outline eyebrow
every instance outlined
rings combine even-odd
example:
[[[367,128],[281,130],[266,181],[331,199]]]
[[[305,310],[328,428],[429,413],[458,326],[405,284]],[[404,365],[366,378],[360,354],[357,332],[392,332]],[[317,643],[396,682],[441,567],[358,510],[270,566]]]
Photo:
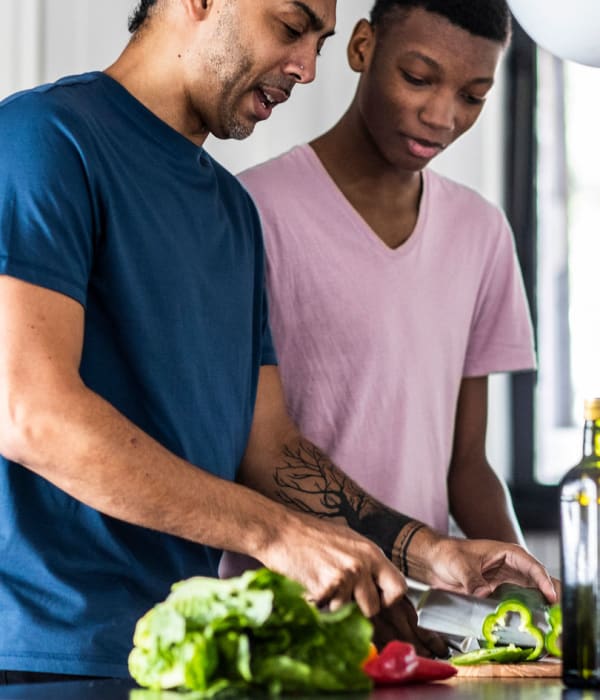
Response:
[[[434,60],[428,56],[417,51],[411,51],[404,55],[408,57],[415,58],[419,59],[431,67],[437,70],[441,70],[441,66]],[[494,85],[494,77],[480,77],[472,80],[469,84],[477,84]]]
[[[306,15],[310,21],[311,29],[316,32],[321,32],[325,26],[322,18],[317,15],[311,7],[301,0],[293,0],[292,4]],[[325,39],[334,35],[336,31],[332,30],[323,35]]]

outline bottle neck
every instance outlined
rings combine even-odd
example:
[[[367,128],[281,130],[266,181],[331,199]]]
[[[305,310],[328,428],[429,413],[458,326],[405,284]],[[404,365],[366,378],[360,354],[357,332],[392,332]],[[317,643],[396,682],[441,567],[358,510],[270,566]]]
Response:
[[[586,420],[584,428],[583,453],[584,458],[596,458],[600,459],[600,420]]]

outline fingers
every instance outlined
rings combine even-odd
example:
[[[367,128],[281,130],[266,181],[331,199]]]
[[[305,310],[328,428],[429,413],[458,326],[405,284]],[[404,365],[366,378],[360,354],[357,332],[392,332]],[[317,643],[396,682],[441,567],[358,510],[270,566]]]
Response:
[[[308,597],[320,605],[329,605],[332,610],[354,599],[365,616],[372,617],[378,613],[382,606],[388,606],[405,595],[407,587],[404,577],[373,542],[347,527],[333,524],[325,525],[317,519],[295,515],[300,521],[301,527],[294,529],[295,547],[284,546],[284,540],[277,540],[272,544],[263,560],[266,565],[296,579],[305,586]]]
[[[483,579],[482,579],[477,582],[471,582],[466,588],[466,593],[480,598],[484,598],[490,596],[494,591],[497,586],[492,585]]]
[[[449,654],[449,649],[447,644],[443,637],[436,633],[435,632],[418,627],[417,629],[419,637],[422,644],[429,652],[431,656],[439,658],[447,658]]]
[[[418,620],[416,611],[408,599],[404,598],[389,608],[384,608],[372,621],[374,628],[374,640],[377,647],[381,648],[394,639],[407,642],[413,644],[418,655],[428,657],[448,657],[448,648],[442,638],[436,633],[418,627]]]
[[[462,592],[482,597],[489,596],[501,583],[514,583],[520,585],[539,588],[548,601],[554,604],[559,598],[549,574],[540,562],[519,545],[489,540],[448,539],[440,545],[436,565],[437,587],[458,592]]]
[[[525,576],[526,580],[516,582],[528,586],[536,586],[543,594],[550,603],[555,603],[558,599],[557,591],[549,574],[545,568],[541,563],[525,550],[517,546],[511,550],[509,562],[513,566],[516,572],[522,572]]]
[[[370,619],[373,625],[373,642],[379,651],[393,640],[405,641],[410,643],[414,642],[412,636],[405,631],[389,623],[381,614]],[[418,654],[420,652],[415,648]]]
[[[367,540],[360,544],[363,550],[358,557],[349,558],[346,562],[340,577],[330,590],[329,601],[331,609],[336,609],[353,598],[365,616],[370,618],[376,615],[383,607],[387,607],[404,597],[407,590],[407,586],[405,578],[377,547]]]
[[[335,587],[329,599],[329,607],[334,610],[351,600],[355,601],[365,616],[370,618],[376,616],[382,608],[388,605],[387,600],[395,602],[403,597],[407,589],[406,580],[386,559],[381,567],[376,581],[371,570],[362,570],[358,575],[349,575]],[[388,567],[391,571],[387,572]]]
[[[382,606],[386,608],[393,606],[396,602],[404,597],[408,589],[406,581],[404,577],[399,570],[395,567],[382,555],[382,561],[380,567],[376,570],[374,575],[375,581],[380,591],[380,595]]]
[[[354,597],[356,602],[363,613],[367,617],[371,617],[377,614],[381,608],[381,602],[380,593],[370,575],[367,580],[361,578],[354,590]]]

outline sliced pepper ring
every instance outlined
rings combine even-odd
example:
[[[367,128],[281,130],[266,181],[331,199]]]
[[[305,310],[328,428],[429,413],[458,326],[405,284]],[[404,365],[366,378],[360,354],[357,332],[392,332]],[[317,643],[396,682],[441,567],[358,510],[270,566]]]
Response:
[[[546,613],[546,618],[551,629],[546,633],[545,642],[546,649],[551,656],[562,657],[562,612],[560,604],[554,604]]]
[[[457,666],[461,666],[492,663],[519,663],[527,659],[530,650],[521,648],[511,644],[507,646],[498,647],[482,648],[454,656],[450,659],[450,663]]]
[[[507,600],[499,604],[495,612],[488,615],[484,620],[482,627],[482,634],[489,647],[493,647],[498,643],[499,639],[496,632],[499,627],[505,627],[509,614],[516,614],[520,616],[520,621],[519,630],[528,633],[535,641],[535,646],[525,660],[534,660],[540,657],[544,650],[544,636],[540,629],[534,625],[531,612],[528,607],[519,601],[515,600]]]

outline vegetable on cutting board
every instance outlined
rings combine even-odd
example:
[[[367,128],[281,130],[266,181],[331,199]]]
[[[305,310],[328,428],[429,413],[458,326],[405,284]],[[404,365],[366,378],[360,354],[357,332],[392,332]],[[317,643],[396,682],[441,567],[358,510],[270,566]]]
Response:
[[[509,591],[509,595],[501,600],[494,611],[486,616],[482,625],[482,638],[487,642],[487,647],[453,657],[451,662],[456,665],[466,665],[486,663],[515,663],[538,660],[545,652],[557,657],[561,657],[562,623],[561,608],[559,604],[542,606],[544,620],[540,621],[539,591],[532,589],[527,589],[511,586],[504,589]],[[519,631],[527,633],[534,643],[533,647],[523,647],[512,644],[506,645],[499,644],[499,638],[503,629],[507,627],[512,616],[518,616]],[[534,620],[534,609],[536,613]]]
[[[525,604],[519,600],[513,599],[503,601],[497,608],[495,612],[488,615],[485,619],[482,626],[482,634],[489,647],[495,647],[498,641],[497,633],[498,628],[506,626],[509,615],[518,615],[520,619],[519,629],[529,634],[535,642],[535,647],[529,649],[529,653],[525,659],[529,661],[534,660],[540,657],[544,650],[544,636],[541,630],[533,623],[531,610]]]
[[[456,666],[462,666],[489,663],[519,663],[527,660],[531,652],[531,648],[523,648],[512,645],[492,647],[478,649],[454,656],[450,659],[450,663]]]
[[[397,641],[391,641],[382,649],[380,653],[368,659],[363,665],[364,670],[372,679],[376,685],[392,685],[443,680],[455,675],[458,671],[451,664],[418,656],[413,645],[405,642]]]
[[[558,657],[562,657],[562,632],[563,628],[562,621],[562,610],[560,604],[555,604],[549,608],[546,614],[547,619],[550,629],[545,636],[545,646],[549,654]]]

